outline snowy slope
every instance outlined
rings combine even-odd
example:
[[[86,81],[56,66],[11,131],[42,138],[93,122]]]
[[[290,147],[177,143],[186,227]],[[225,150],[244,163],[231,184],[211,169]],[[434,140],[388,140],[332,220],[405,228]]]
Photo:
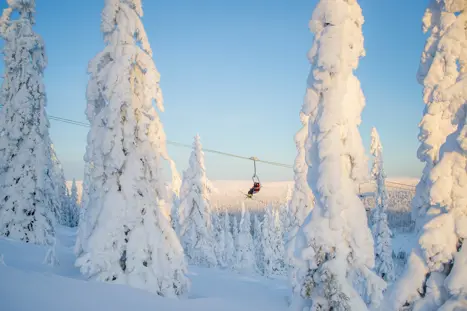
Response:
[[[2,301],[2,311],[22,311],[26,310],[45,311],[100,311],[104,310],[121,311],[133,310],[186,311],[245,311],[254,310],[283,311],[287,310],[286,296],[287,292],[287,284],[281,280],[271,280],[256,276],[246,276],[227,271],[216,269],[206,269],[194,267],[189,268],[192,287],[189,297],[182,300],[165,299],[141,290],[134,289],[123,285],[116,285],[87,281],[83,279],[79,272],[74,266],[74,256],[72,252],[75,237],[75,233],[72,229],[64,228],[58,228],[58,237],[57,256],[60,262],[60,266],[52,267],[41,264],[47,249],[39,246],[25,244],[5,239],[0,239],[0,258],[4,259],[5,265],[0,261],[0,301]]]

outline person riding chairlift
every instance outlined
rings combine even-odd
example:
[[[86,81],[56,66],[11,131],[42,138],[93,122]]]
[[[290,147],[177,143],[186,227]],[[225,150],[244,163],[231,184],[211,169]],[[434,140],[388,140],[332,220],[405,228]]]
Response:
[[[260,182],[254,182],[254,184],[252,188],[248,191],[248,195],[246,195],[250,198],[252,198],[253,194],[255,194],[259,192],[261,188]]]
[[[253,186],[248,192],[247,197],[251,199],[253,195],[254,194],[258,193],[260,191],[261,187],[260,181],[257,175],[256,174],[256,161],[259,160],[255,157],[252,157],[249,159],[253,160],[254,164],[254,173],[252,178],[253,182]]]

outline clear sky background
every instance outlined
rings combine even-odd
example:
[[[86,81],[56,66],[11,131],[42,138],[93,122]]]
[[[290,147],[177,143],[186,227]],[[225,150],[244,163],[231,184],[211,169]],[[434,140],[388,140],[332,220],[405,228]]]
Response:
[[[310,68],[306,55],[312,44],[313,37],[308,28],[308,23],[317,0],[170,0],[145,0],[143,21],[154,53],[154,60],[161,74],[161,83],[166,109],[161,118],[169,140],[191,144],[194,135],[199,132],[204,147],[293,165],[296,152],[293,136],[300,127],[299,114]],[[359,0],[365,19],[363,28],[367,56],[362,59],[357,73],[367,100],[360,131],[368,151],[371,127],[376,126],[380,134],[384,149],[386,171],[390,177],[419,177],[423,166],[416,157],[418,128],[424,107],[421,96],[421,88],[415,78],[425,38],[421,30],[421,19],[428,1],[393,0],[389,1]],[[49,114],[85,122],[85,92],[88,79],[86,71],[88,62],[104,46],[100,30],[100,16],[104,0],[37,0],[36,30],[45,39],[49,63],[45,75]],[[51,135],[67,179],[82,178],[87,129],[51,120]],[[207,176],[212,179],[249,179],[254,165],[248,161],[206,153]],[[293,174],[292,170],[258,163],[258,175],[264,180],[290,180]],[[169,145],[169,154],[176,162],[180,172],[187,167],[190,150]],[[6,8],[6,0],[0,0],[0,9]]]

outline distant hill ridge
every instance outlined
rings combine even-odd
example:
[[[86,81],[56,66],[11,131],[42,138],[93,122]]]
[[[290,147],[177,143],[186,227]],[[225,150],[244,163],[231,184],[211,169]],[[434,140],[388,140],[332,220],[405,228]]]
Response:
[[[237,205],[245,198],[241,193],[246,193],[252,185],[252,180],[213,180],[212,182],[217,191],[212,195],[212,202],[215,206],[217,204],[220,206],[233,205]],[[263,187],[260,192],[255,196],[256,200],[246,200],[245,203],[247,207],[254,208],[262,208],[265,202],[284,202],[287,194],[288,188],[293,188],[293,181],[280,181],[278,182],[264,182],[262,185]],[[397,183],[407,185],[414,187],[417,183],[419,179],[402,177],[400,178],[388,178],[386,182],[393,183]],[[363,184],[360,189],[361,192],[372,192],[374,187],[371,183]],[[79,201],[81,201],[82,191],[82,181],[76,181]],[[66,182],[68,189],[71,189],[72,180]],[[392,187],[396,187],[399,185],[393,184],[388,184],[390,191]]]

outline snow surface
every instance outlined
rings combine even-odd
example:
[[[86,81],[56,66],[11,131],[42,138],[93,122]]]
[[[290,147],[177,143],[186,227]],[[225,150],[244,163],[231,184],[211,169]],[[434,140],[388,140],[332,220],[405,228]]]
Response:
[[[0,258],[4,259],[5,264],[0,263],[0,300],[2,304],[2,311],[22,311],[26,310],[45,311],[100,311],[104,310],[121,311],[135,310],[182,311],[256,311],[260,310],[277,311],[287,311],[286,295],[288,286],[286,280],[270,279],[259,276],[249,276],[215,268],[202,268],[190,266],[188,276],[192,284],[189,296],[183,299],[162,298],[154,294],[127,286],[85,280],[74,265],[75,256],[73,252],[75,241],[76,229],[57,227],[57,251],[58,267],[41,264],[48,248],[35,245],[29,245],[8,239],[0,238]]]

